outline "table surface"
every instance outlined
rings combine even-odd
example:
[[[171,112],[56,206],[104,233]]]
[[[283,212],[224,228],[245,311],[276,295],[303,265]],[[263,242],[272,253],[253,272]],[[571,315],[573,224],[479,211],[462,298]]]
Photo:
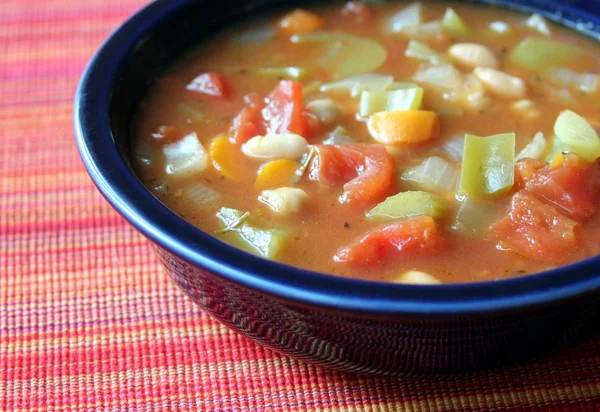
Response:
[[[308,365],[274,353],[229,330],[195,307],[171,282],[144,239],[107,205],[93,186],[78,157],[72,130],[72,103],[76,84],[88,59],[110,31],[143,4],[145,0],[49,0],[43,1],[1,0],[0,7],[0,411],[169,410],[212,411],[291,410],[347,411],[354,410],[462,411],[549,410],[600,410],[600,338],[595,338],[549,358],[509,368],[460,376],[395,379],[343,374]]]

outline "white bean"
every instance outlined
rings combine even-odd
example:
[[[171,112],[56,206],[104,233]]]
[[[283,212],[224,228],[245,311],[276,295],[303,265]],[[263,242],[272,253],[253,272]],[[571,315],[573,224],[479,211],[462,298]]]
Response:
[[[438,279],[431,275],[427,273],[420,271],[412,270],[404,273],[398,278],[396,279],[396,283],[416,284],[427,285],[439,284],[441,283]]]
[[[523,118],[527,119],[531,119],[531,120],[539,118],[541,114],[540,110],[536,106],[534,102],[528,99],[522,99],[512,103],[510,107],[512,111]]]
[[[296,159],[300,159],[308,147],[308,142],[302,136],[295,134],[268,134],[264,136],[255,136],[242,145],[242,152],[249,157],[259,159],[274,159],[279,158]]]
[[[472,74],[467,74],[463,83],[462,98],[463,102],[463,106],[467,109],[480,111],[488,108],[491,103],[491,98],[486,93],[483,84],[479,78]]]
[[[499,63],[498,59],[490,49],[484,46],[474,43],[459,43],[450,47],[449,54],[456,60],[464,65],[472,67],[485,67],[494,68],[498,67]]]
[[[474,74],[480,79],[488,90],[500,97],[515,99],[520,99],[526,96],[526,86],[524,80],[495,69],[480,67],[476,67],[474,70]]]
[[[332,99],[325,98],[323,99],[317,99],[310,102],[306,105],[306,109],[310,112],[314,114],[320,121],[326,124],[332,123],[336,118],[339,112],[338,108]]]
[[[277,213],[284,214],[292,212],[298,212],[304,203],[308,200],[308,196],[302,189],[289,187],[282,187],[274,190],[262,190],[259,196],[258,200],[267,205],[274,211]]]

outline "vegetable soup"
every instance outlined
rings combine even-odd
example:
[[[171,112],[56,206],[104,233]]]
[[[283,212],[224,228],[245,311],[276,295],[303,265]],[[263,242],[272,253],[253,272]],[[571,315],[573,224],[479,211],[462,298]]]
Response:
[[[600,254],[600,215],[597,211],[600,195],[600,46],[594,41],[548,21],[540,15],[522,15],[498,8],[456,3],[364,3],[354,2],[285,11],[251,20],[218,34],[179,60],[153,84],[141,105],[134,129],[133,156],[137,174],[152,193],[177,214],[214,237],[265,258],[324,273],[365,279],[427,284],[495,280],[543,271]]]

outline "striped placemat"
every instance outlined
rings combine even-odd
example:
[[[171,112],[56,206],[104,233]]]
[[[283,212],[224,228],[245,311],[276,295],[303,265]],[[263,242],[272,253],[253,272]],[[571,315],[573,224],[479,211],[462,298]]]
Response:
[[[395,379],[343,374],[318,368],[278,355],[225,328],[192,305],[172,284],[143,238],[125,223],[97,193],[81,164],[73,140],[71,113],[75,87],[85,64],[104,37],[145,0],[48,0],[44,1],[2,0],[0,7],[0,411],[125,411],[137,410],[228,411],[280,410],[317,411],[397,410],[418,411],[592,410],[600,410],[600,338],[595,338],[551,358],[501,370],[451,377]]]

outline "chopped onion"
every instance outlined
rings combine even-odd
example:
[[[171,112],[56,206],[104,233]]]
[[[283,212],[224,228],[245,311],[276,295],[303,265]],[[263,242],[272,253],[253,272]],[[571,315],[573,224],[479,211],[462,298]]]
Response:
[[[258,74],[266,77],[270,77],[299,80],[307,76],[307,70],[301,67],[287,66],[289,67],[267,67],[261,68],[257,70]]]
[[[442,142],[442,146],[443,150],[448,157],[453,160],[457,162],[461,162],[462,161],[464,146],[464,135],[448,138]]]
[[[405,51],[405,56],[429,62],[433,64],[441,63],[444,59],[434,50],[419,42],[415,40],[410,40],[407,48]]]
[[[405,181],[412,182],[432,190],[438,190],[446,192],[454,192],[458,183],[459,175],[458,169],[442,158],[435,156],[426,159],[420,164],[405,171],[402,175],[401,179]]]
[[[518,160],[525,158],[530,158],[540,160],[545,152],[547,144],[543,133],[539,132],[536,133],[531,142],[528,143],[522,151],[518,153],[515,159]]]
[[[422,20],[422,10],[423,6],[420,2],[416,2],[410,4],[388,18],[385,23],[385,31],[395,33],[401,32],[408,28],[410,28],[421,24]]]
[[[349,136],[347,130],[342,126],[337,126],[330,134],[329,132],[329,137],[322,142],[323,144],[328,145],[339,145],[351,143],[355,143],[355,140]]]
[[[447,8],[442,20],[442,30],[454,36],[463,36],[468,34],[469,30],[464,21],[452,8]]]
[[[445,65],[430,67],[424,69],[416,72],[413,76],[413,80],[418,83],[422,83],[439,88],[446,89],[453,91],[458,90],[462,85],[463,78],[461,73],[451,64],[447,64]]]
[[[377,41],[370,38],[347,34],[343,32],[327,32],[323,31],[304,34],[295,35],[290,38],[292,43],[322,43],[327,46],[325,50],[317,60],[317,64],[331,72],[334,79],[340,79],[359,74],[371,72],[378,68],[384,63],[387,58],[387,49]]]
[[[530,16],[526,22],[526,26],[535,30],[549,37],[551,35],[550,30],[548,24],[544,18],[540,14],[535,13]]]
[[[506,22],[500,21],[495,21],[489,24],[489,29],[499,34],[505,34],[510,32],[510,27]]]
[[[591,73],[584,73],[580,74],[570,69],[560,67],[562,68],[552,68],[547,71],[548,78],[554,83],[560,86],[569,87],[573,87],[585,93],[593,93],[597,92],[600,75]]]
[[[491,202],[472,195],[460,198],[460,205],[452,228],[458,231],[462,231],[466,229],[474,233],[479,234],[485,233],[496,219],[501,209]]]
[[[271,24],[265,24],[257,26],[253,26],[237,33],[232,37],[232,42],[238,44],[243,44],[245,45],[262,43],[269,40],[273,38],[276,32],[276,28]]]
[[[192,183],[187,186],[183,188],[183,197],[193,205],[204,206],[218,206],[223,197],[221,193],[212,188],[207,186],[200,183]]]
[[[192,132],[177,142],[163,146],[163,153],[165,157],[167,174],[181,176],[187,176],[202,172],[208,167],[208,154],[200,142],[195,132]]]
[[[433,39],[439,37],[442,33],[442,25],[440,21],[434,21],[426,23],[415,26],[407,27],[403,32],[413,38],[423,39],[424,40],[429,39]]]
[[[553,102],[562,104],[568,107],[572,107],[577,106],[577,101],[573,95],[570,90],[562,88],[557,88],[547,84],[542,86],[542,90],[546,92],[548,98]]]
[[[321,92],[334,91],[350,91],[353,96],[357,96],[361,94],[362,91],[387,90],[394,81],[393,76],[374,73],[369,73],[350,77],[345,79],[323,85],[319,88]]]

